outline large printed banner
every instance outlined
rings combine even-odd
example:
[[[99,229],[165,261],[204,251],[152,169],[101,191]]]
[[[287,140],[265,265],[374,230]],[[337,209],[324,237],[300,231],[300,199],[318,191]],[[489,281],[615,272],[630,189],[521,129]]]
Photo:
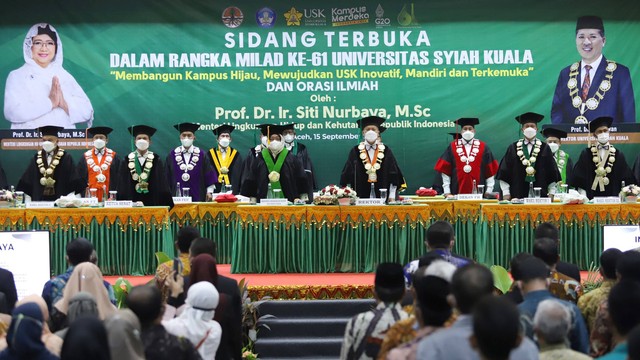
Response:
[[[499,0],[478,2],[456,1],[400,2],[383,0],[377,2],[307,1],[236,2],[147,0],[134,1],[37,1],[11,6],[0,14],[0,91],[4,92],[1,160],[11,183],[16,183],[38,143],[36,127],[53,123],[69,128],[60,134],[62,147],[81,149],[90,144],[83,130],[90,126],[113,126],[109,145],[122,155],[133,148],[126,127],[142,123],[158,127],[150,148],[163,156],[180,143],[172,124],[187,121],[202,123],[195,145],[208,149],[216,143],[210,130],[223,122],[236,126],[232,143],[243,155],[257,143],[255,124],[296,122],[297,138],[308,146],[320,185],[337,182],[348,151],[361,138],[355,120],[373,114],[386,119],[383,141],[394,151],[411,190],[433,183],[433,166],[451,139],[448,133],[456,131],[454,120],[460,117],[478,117],[477,137],[486,141],[498,159],[520,132],[514,116],[531,110],[545,115],[542,125],[554,123],[571,133],[563,146],[575,158],[588,139],[586,126],[575,122],[581,116],[589,119],[603,111],[616,113],[613,141],[634,160],[640,144],[632,84],[640,67],[640,43],[629,34],[640,34],[640,2],[624,0],[603,8],[601,2],[588,0],[580,5],[547,0],[529,4]],[[586,9],[603,18],[605,30],[603,72],[610,84],[576,106],[571,81],[581,82],[568,68],[582,58],[576,40],[576,20]],[[58,66],[34,75],[20,70],[46,53],[32,57],[29,29],[38,22],[48,22],[59,35],[54,63]],[[38,81],[56,74],[60,83]],[[67,105],[52,110],[62,97]],[[37,44],[43,50],[55,44]],[[566,80],[560,76],[563,69],[569,74]],[[74,150],[76,160],[82,150]]]

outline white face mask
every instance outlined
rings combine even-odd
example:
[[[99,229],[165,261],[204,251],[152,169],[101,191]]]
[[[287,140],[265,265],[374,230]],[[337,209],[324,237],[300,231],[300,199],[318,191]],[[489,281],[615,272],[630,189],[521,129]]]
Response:
[[[272,140],[268,145],[269,150],[275,153],[278,153],[282,151],[284,146],[283,142],[275,140]]]
[[[368,130],[364,135],[365,140],[370,143],[374,143],[377,139],[378,138],[378,134],[374,131],[372,130]]]
[[[55,149],[56,146],[55,143],[54,143],[50,141],[45,141],[42,143],[42,147],[44,151],[48,153]]]
[[[218,142],[220,146],[225,148],[229,146],[230,142],[230,139],[228,138],[220,138]]]
[[[474,132],[470,131],[465,131],[461,133],[462,137],[464,140],[469,141],[474,138]]]
[[[551,151],[555,154],[558,150],[560,146],[559,144],[555,143],[548,143],[548,147],[549,146]]]
[[[106,141],[102,139],[97,139],[93,141],[94,145],[96,149],[101,149],[105,147],[106,145]]]
[[[609,142],[609,132],[602,132],[604,133],[600,133],[597,137],[598,142],[601,144],[605,144]]]
[[[137,149],[141,151],[143,151],[147,150],[149,146],[149,142],[148,141],[143,139],[138,139],[135,144]]]
[[[268,140],[266,136],[262,136],[261,138],[261,142],[262,146],[267,147],[268,143],[268,141],[266,140]]]
[[[523,130],[523,133],[526,138],[531,139],[535,137],[537,133],[537,130],[529,127]]]
[[[292,134],[286,134],[288,135],[284,135],[284,141],[289,144],[291,144],[294,140],[294,135]]]
[[[194,140],[191,138],[182,138],[181,141],[182,146],[186,148],[190,148],[188,147],[192,146]]]

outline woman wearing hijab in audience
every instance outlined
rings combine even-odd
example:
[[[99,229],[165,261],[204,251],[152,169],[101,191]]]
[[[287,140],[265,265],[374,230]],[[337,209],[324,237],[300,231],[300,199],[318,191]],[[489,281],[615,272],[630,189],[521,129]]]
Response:
[[[145,360],[144,350],[144,346],[141,339],[141,325],[139,320],[135,314],[129,309],[120,309],[105,320],[105,326],[107,330],[109,343],[111,354],[111,360]]]
[[[85,262],[77,265],[74,269],[64,289],[62,298],[54,304],[52,316],[52,329],[58,330],[64,328],[68,323],[67,317],[70,299],[79,292],[83,291],[91,294],[95,299],[99,313],[99,317],[102,321],[116,310],[115,306],[110,302],[107,290],[104,286],[102,274],[97,266],[89,262]]]
[[[186,307],[178,317],[162,323],[166,330],[173,335],[189,339],[203,359],[213,359],[220,343],[222,334],[222,329],[219,323],[213,320],[219,300],[219,294],[214,285],[206,281],[201,281],[190,286],[187,294],[186,303]]]
[[[35,360],[56,360],[58,357],[49,352],[42,341],[43,323],[44,320],[42,312],[37,304],[33,303],[26,303],[15,308],[12,314],[12,321],[6,338],[8,346],[4,351],[0,352],[0,360],[12,360],[16,359]]]
[[[99,318],[99,314],[95,298],[89,292],[79,292],[69,300],[67,316],[67,321],[69,325],[73,324],[78,318],[87,317]],[[69,328],[67,327],[54,333],[61,338],[64,339]]]
[[[28,303],[34,303],[38,305],[42,313],[44,321],[43,322],[43,330],[41,338],[47,349],[54,355],[59,356],[61,349],[63,341],[59,336],[57,336],[50,331],[47,322],[49,319],[49,314],[47,306],[45,300],[41,296],[37,295],[30,295],[26,296],[16,303],[16,307],[17,306]],[[0,342],[0,350],[6,348],[6,343]]]
[[[64,341],[61,354],[61,359],[68,360],[111,360],[110,351],[107,334],[104,324],[99,319],[88,317],[83,317],[75,321],[69,328]]]

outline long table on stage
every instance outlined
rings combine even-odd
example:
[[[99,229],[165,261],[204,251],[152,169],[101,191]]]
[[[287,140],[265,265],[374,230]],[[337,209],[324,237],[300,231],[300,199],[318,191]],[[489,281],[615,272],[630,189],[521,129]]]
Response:
[[[51,233],[51,273],[59,273],[65,270],[65,246],[73,237],[84,236],[94,243],[99,256],[99,263],[105,274],[152,274],[156,265],[154,252],[163,251],[171,256],[174,252],[174,236],[179,227],[186,224],[198,227],[203,236],[214,239],[218,245],[218,262],[231,264],[234,273],[288,273],[373,272],[377,264],[386,261],[407,262],[424,254],[424,232],[436,220],[451,221],[456,231],[455,252],[484,264],[508,266],[509,259],[518,252],[531,251],[535,225],[549,220],[560,227],[561,255],[564,260],[576,263],[584,270],[597,261],[603,247],[602,226],[610,224],[638,224],[640,220],[640,204],[530,205],[515,205],[481,201],[452,201],[438,200],[409,205],[365,206],[264,206],[229,203],[202,203],[178,204],[170,211],[165,207],[121,208],[31,209],[1,208],[0,215],[4,217],[2,231],[29,230],[45,230]]]

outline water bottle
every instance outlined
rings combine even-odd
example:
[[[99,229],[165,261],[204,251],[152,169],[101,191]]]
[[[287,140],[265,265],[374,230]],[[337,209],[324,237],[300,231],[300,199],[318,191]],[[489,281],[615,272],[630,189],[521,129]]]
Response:
[[[268,183],[267,195],[267,199],[273,199],[274,197],[274,195],[271,183]]]
[[[181,186],[180,182],[177,182],[176,184],[176,188],[175,197],[182,197]]]
[[[626,186],[625,181],[621,181],[620,197],[621,202],[625,203],[625,197],[623,193],[622,192],[625,186]]]
[[[473,179],[472,188],[472,194],[478,194],[478,190],[476,181],[477,180]]]
[[[529,191],[528,196],[529,198],[533,198],[535,197],[534,190],[533,182],[530,182],[529,185]]]
[[[375,186],[374,183],[371,183],[370,198],[372,199],[376,198]]]

